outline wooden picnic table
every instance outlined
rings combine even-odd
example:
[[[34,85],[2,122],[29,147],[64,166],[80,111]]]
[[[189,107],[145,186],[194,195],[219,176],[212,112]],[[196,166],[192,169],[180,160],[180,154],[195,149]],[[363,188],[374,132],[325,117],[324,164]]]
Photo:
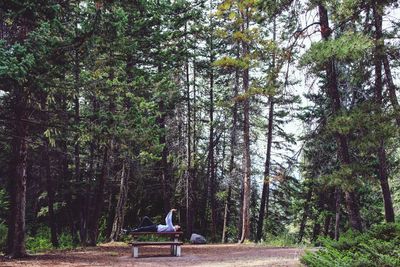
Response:
[[[144,246],[150,246],[154,245],[161,246],[170,246],[171,248],[171,255],[180,257],[181,255],[181,245],[184,243],[180,241],[180,238],[183,234],[183,232],[135,232],[131,233],[132,238],[132,242],[128,243],[132,245],[132,256],[136,258],[139,256],[139,247]],[[138,241],[137,239],[142,236],[150,236],[148,235],[157,236],[169,237],[171,241]]]

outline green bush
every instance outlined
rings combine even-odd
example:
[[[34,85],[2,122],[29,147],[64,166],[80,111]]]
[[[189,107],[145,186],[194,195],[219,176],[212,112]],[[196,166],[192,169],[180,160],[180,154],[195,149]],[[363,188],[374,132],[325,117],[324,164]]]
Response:
[[[51,238],[50,229],[47,227],[41,227],[37,232],[36,236],[31,237],[27,237],[26,243],[26,247],[28,251],[28,252],[33,253],[50,250],[53,249],[52,243],[51,242]],[[59,249],[70,249],[76,247],[73,243],[73,242],[72,238],[70,234],[62,233],[62,234],[58,236],[59,245]]]
[[[4,250],[6,246],[7,232],[8,230],[6,225],[2,223],[0,223],[0,251],[4,251]]]
[[[297,246],[299,245],[294,234],[286,233],[276,236],[271,236],[266,238],[263,242],[264,245],[278,247],[288,247]]]
[[[400,224],[395,224],[386,224],[378,225],[363,234],[359,234],[349,231],[340,237],[338,241],[325,238],[320,239],[324,247],[316,252],[308,252],[302,257],[301,262],[310,267],[324,266],[331,267],[344,267],[348,266],[355,267],[382,266],[391,267],[400,266]]]
[[[59,237],[59,248],[62,249],[69,249],[76,248],[76,244],[74,244],[73,239],[71,235],[72,234],[66,233],[62,233]]]
[[[52,246],[50,239],[50,231],[48,227],[42,227],[37,230],[37,234],[34,236],[28,236],[26,239],[26,248],[30,253],[34,253],[42,251],[49,250],[53,247]]]

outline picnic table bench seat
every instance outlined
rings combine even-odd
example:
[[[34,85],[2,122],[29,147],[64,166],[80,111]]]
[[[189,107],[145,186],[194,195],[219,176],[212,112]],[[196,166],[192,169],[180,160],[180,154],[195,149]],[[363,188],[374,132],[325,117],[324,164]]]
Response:
[[[139,247],[144,246],[170,246],[171,248],[171,255],[180,257],[181,255],[181,245],[184,243],[178,240],[183,233],[184,232],[133,232],[135,233],[131,233],[132,238],[132,242],[128,243],[133,246],[132,247],[132,255],[134,258],[138,258],[139,254]],[[145,235],[161,236],[170,237],[171,241],[137,241],[137,238],[141,236],[147,236]]]

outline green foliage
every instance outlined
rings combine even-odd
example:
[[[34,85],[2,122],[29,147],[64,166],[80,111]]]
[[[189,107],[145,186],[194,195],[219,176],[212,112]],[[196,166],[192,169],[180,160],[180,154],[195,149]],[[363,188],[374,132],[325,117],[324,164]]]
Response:
[[[5,222],[7,214],[9,204],[7,199],[6,190],[0,188],[0,223]]]
[[[45,251],[51,250],[52,249],[52,245],[49,236],[46,234],[48,233],[41,233],[33,237],[27,237],[26,242],[26,246],[27,250],[31,253],[35,253]]]
[[[267,246],[278,247],[289,247],[298,246],[298,241],[297,243],[296,235],[292,233],[285,232],[276,236],[267,236],[267,237],[263,242],[263,244]]]
[[[50,237],[51,236],[49,228],[44,226],[40,228],[35,236],[28,236],[26,240],[26,246],[27,250],[31,253],[35,253],[39,252],[46,251],[53,249],[53,248]],[[63,232],[59,237],[59,249],[70,249],[76,247],[73,243],[73,241],[72,236],[68,233]]]
[[[27,74],[35,63],[35,58],[33,54],[28,52],[27,48],[19,43],[15,44],[11,47],[6,47],[6,41],[0,40],[0,79],[11,79],[20,82],[24,82]]]
[[[323,244],[323,248],[315,252],[308,252],[302,257],[301,261],[308,266],[330,266],[334,267],[338,266],[342,267],[347,266],[394,266],[400,266],[400,224],[382,224],[374,227],[366,233],[360,234],[349,231],[340,237],[338,241],[325,238],[321,239]]]
[[[337,39],[320,42],[313,43],[311,47],[307,52],[302,58],[300,63],[303,65],[313,64],[318,66],[325,63],[328,59],[334,58],[341,61],[350,61],[360,59],[364,55],[366,55],[366,52],[373,47],[373,43],[370,38],[360,33],[346,32],[341,36]]]
[[[7,227],[5,224],[0,222],[0,251],[3,251],[5,248],[6,247],[7,235],[8,228]]]
[[[249,67],[249,63],[248,60],[242,59],[237,59],[229,57],[222,57],[214,62],[214,65],[217,66],[225,68],[234,68],[245,69]]]

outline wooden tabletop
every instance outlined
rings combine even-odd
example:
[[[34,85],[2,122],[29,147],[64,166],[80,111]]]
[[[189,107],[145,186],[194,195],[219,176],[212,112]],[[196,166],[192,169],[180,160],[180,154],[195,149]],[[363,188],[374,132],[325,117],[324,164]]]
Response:
[[[129,234],[134,235],[147,235],[151,234],[162,235],[181,235],[184,233],[182,232],[132,232]]]

